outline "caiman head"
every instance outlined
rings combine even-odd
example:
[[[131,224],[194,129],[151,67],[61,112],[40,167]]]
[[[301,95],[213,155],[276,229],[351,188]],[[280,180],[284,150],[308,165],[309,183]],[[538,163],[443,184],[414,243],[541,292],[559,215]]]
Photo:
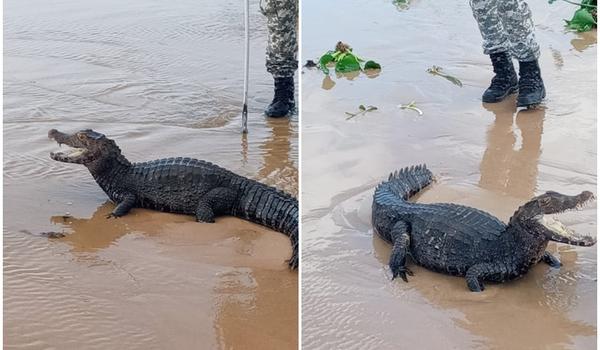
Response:
[[[517,226],[533,235],[545,237],[545,239],[567,244],[581,246],[591,246],[596,243],[596,239],[590,236],[582,236],[577,234],[551,215],[571,210],[579,210],[595,199],[593,193],[586,191],[574,196],[570,196],[551,191],[549,191],[532,199],[523,205],[518,209],[510,220],[509,225]]]
[[[82,164],[88,167],[102,163],[102,161],[113,159],[118,159],[126,162],[125,158],[121,155],[121,151],[114,141],[108,138],[103,134],[94,131],[90,129],[81,130],[72,134],[66,134],[52,128],[48,133],[48,137],[56,141],[60,146],[64,144],[71,148],[63,152],[51,152],[50,157],[54,160],[62,162]]]

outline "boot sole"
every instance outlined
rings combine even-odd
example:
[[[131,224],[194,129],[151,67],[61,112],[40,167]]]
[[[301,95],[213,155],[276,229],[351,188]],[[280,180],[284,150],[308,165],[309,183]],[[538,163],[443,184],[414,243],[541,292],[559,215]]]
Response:
[[[271,115],[265,114],[266,117],[271,118],[284,118],[289,116],[290,114],[289,112],[283,115]]]
[[[522,107],[531,108],[535,107],[541,103],[546,96],[546,92],[544,87],[544,89],[542,95],[540,99],[533,100],[529,100],[521,101],[517,100],[517,107]]]
[[[295,106],[292,106],[286,113],[280,114],[275,114],[271,113],[271,114],[266,111],[264,113],[265,116],[271,118],[284,118],[289,116],[293,114],[295,110]]]
[[[487,103],[497,103],[502,101],[508,97],[509,96],[517,92],[518,92],[518,86],[515,86],[511,88],[503,95],[501,96],[500,97],[487,99],[482,97],[482,102]]]

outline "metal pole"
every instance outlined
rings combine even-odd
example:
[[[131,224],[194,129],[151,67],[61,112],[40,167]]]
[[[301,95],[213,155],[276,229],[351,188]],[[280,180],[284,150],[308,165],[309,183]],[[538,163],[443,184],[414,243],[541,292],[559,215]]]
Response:
[[[247,127],[248,109],[247,103],[248,93],[249,71],[249,48],[250,44],[249,31],[249,0],[244,0],[244,6],[245,16],[244,20],[245,26],[245,46],[244,69],[244,89],[242,116],[242,133],[246,134],[248,131]]]

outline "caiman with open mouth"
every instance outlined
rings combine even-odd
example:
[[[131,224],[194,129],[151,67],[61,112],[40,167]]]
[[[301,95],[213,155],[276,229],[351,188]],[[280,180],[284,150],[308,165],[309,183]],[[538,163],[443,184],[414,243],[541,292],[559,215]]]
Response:
[[[389,179],[378,186],[375,191],[372,210],[372,220],[375,231],[385,240],[393,244],[389,265],[394,278],[399,276],[405,281],[412,272],[406,265],[407,256],[420,265],[431,270],[457,276],[465,276],[468,288],[475,292],[484,291],[483,281],[506,282],[522,276],[533,266],[541,261],[557,268],[561,266],[560,261],[545,250],[549,241],[579,246],[593,246],[597,240],[589,236],[580,236],[558,221],[548,216],[570,210],[578,209],[594,199],[594,195],[588,190],[572,197],[555,192],[547,192],[535,197],[517,209],[507,225],[492,215],[477,209],[455,204],[428,204],[412,203],[407,200],[433,181],[433,174],[423,165],[402,169],[390,175]]]
[[[222,215],[231,215],[257,223],[285,234],[290,237],[293,253],[288,265],[294,270],[298,265],[298,200],[288,194],[269,186],[236,174],[206,161],[182,157],[162,159],[139,163],[132,163],[125,158],[114,141],[101,134],[90,129],[82,130],[73,134],[66,134],[53,129],[47,135],[60,145],[64,144],[72,148],[63,152],[54,152],[49,155],[56,161],[85,165],[98,184],[113,202],[117,204],[110,216],[117,217],[125,215],[134,207],[151,209],[180,214],[194,215],[199,222],[214,222],[216,217]]]

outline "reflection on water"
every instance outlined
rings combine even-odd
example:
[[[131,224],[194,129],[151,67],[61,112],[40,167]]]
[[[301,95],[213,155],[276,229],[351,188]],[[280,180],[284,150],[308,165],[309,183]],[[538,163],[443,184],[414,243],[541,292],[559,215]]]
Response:
[[[298,169],[291,155],[292,151],[292,144],[290,141],[293,137],[294,132],[288,119],[274,118],[267,118],[267,124],[271,129],[270,136],[265,139],[259,147],[263,152],[263,160],[262,165],[258,172],[258,178],[273,178],[278,179],[284,183],[289,185],[290,189],[287,189],[293,194],[297,193],[298,187]],[[274,186],[281,188],[286,187],[276,183]]]
[[[137,267],[133,270],[120,266],[118,260],[107,259],[103,250],[111,246],[122,247],[126,236],[136,232],[153,239],[166,246],[167,251],[161,253],[161,259],[173,255],[186,261],[191,253],[196,256],[194,260],[231,267],[217,273],[213,288],[205,291],[197,290],[197,295],[211,300],[214,313],[214,327],[216,342],[223,349],[239,348],[292,349],[297,348],[297,273],[288,271],[282,262],[289,249],[287,239],[259,232],[264,230],[253,224],[240,224],[237,219],[218,219],[218,224],[202,224],[194,222],[192,217],[135,209],[127,216],[116,219],[106,219],[115,205],[107,203],[98,208],[90,219],[54,216],[50,219],[56,226],[64,228],[66,236],[52,241],[67,244],[79,263],[95,266],[106,266],[120,269],[139,287],[145,283],[145,274]],[[133,234],[130,239],[137,240]]]
[[[486,109],[494,113],[495,117],[494,121],[487,131],[487,144],[480,166],[481,177],[478,185],[485,189],[519,198],[529,199],[534,196],[538,174],[538,164],[541,151],[541,142],[545,109],[521,110],[516,114],[515,95],[501,103],[491,104],[483,104]]]
[[[321,87],[325,90],[330,90],[334,87],[336,83],[332,80],[330,75],[325,75],[325,76],[323,79]]]
[[[576,33],[577,37],[571,40],[571,44],[575,50],[579,52],[583,52],[590,47],[595,47],[597,43],[597,31],[595,28],[594,30],[580,33]]]
[[[106,218],[111,213],[114,208],[114,204],[108,202],[98,207],[90,219],[86,219],[60,215],[51,217],[50,221],[58,227],[63,227],[68,229],[70,233],[61,238],[59,241],[67,243],[71,246],[72,251],[76,253],[87,252],[94,252],[98,250],[106,248],[113,244],[120,238],[130,231],[123,220],[111,219]]]
[[[596,336],[596,327],[570,318],[568,311],[578,303],[576,278],[579,274],[579,267],[575,262],[578,255],[573,251],[568,254],[561,254],[562,267],[560,271],[556,271],[544,264],[539,264],[531,270],[523,278],[503,284],[501,289],[493,289],[483,293],[468,293],[464,278],[441,275],[419,267],[411,266],[415,276],[409,280],[409,287],[417,291],[431,305],[444,310],[460,312],[460,316],[455,319],[457,325],[486,340],[478,342],[482,349],[565,349],[574,345],[573,336]],[[377,258],[381,264],[388,265],[391,249],[382,239],[373,238],[373,247]],[[436,281],[432,289],[431,278]],[[563,280],[568,279],[568,284]],[[558,332],[552,330],[563,330]]]
[[[242,133],[241,136],[241,144],[240,142],[241,150],[240,154],[241,152],[242,157],[241,162],[243,166],[247,165],[248,161],[248,134],[246,133]]]
[[[298,345],[296,339],[298,320],[298,310],[296,298],[283,299],[281,294],[294,295],[297,291],[298,285],[296,277],[276,275],[271,271],[247,268],[240,268],[221,275],[214,291],[216,298],[216,310],[215,326],[218,342],[223,349],[296,349]],[[274,304],[274,300],[281,301]]]

